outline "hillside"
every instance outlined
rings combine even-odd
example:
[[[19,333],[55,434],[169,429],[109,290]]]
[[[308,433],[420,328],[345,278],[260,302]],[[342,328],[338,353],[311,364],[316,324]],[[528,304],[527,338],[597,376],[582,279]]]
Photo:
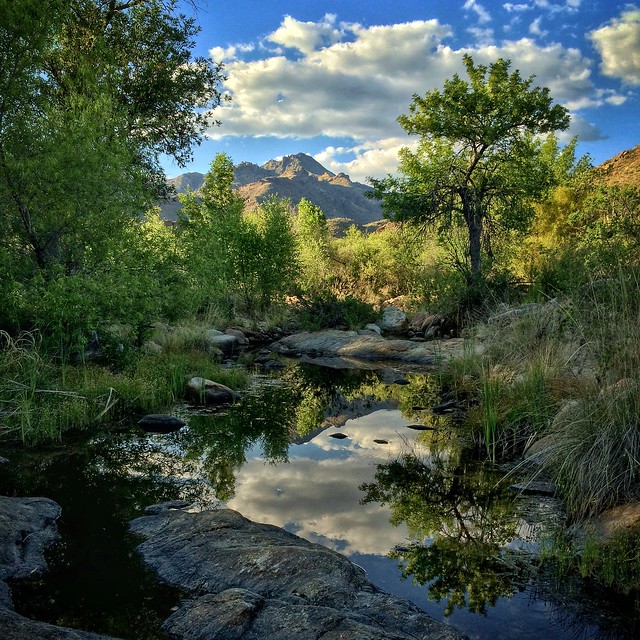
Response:
[[[640,188],[640,145],[622,152],[601,164],[598,168],[603,172],[604,178],[607,184],[612,185],[631,185]]]
[[[260,166],[246,161],[234,166],[234,186],[245,199],[250,209],[270,196],[289,198],[294,206],[304,197],[322,209],[328,218],[347,218],[357,225],[362,226],[381,219],[382,215],[380,205],[377,201],[368,199],[365,195],[371,188],[363,184],[354,182],[344,173],[334,174],[308,155],[300,153],[295,155],[286,156],[279,160],[271,160]],[[178,194],[189,190],[197,192],[202,185],[204,177],[201,173],[186,173],[168,181]],[[161,204],[162,219],[175,221],[180,205],[176,198]]]

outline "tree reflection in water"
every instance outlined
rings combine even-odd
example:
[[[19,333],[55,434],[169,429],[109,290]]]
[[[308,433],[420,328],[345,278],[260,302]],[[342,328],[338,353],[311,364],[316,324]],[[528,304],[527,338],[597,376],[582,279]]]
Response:
[[[379,465],[373,482],[360,486],[365,493],[363,503],[377,502],[391,507],[391,524],[406,523],[412,541],[405,547],[398,547],[389,554],[398,559],[404,577],[411,577],[416,584],[428,586],[430,599],[439,602],[446,599],[445,615],[451,614],[456,607],[483,614],[501,597],[508,597],[524,589],[529,571],[529,556],[507,546],[516,536],[518,521],[515,504],[500,486],[496,475],[464,458],[464,452],[449,450],[423,458],[410,452],[387,464]]]

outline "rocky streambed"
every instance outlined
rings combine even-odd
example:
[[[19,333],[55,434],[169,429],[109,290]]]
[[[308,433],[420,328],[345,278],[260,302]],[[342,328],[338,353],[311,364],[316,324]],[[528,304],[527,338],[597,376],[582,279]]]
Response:
[[[226,640],[237,639],[304,640],[348,638],[352,640],[454,640],[464,637],[447,625],[430,617],[413,604],[383,592],[372,584],[361,569],[340,554],[271,525],[254,523],[229,508],[189,513],[186,504],[169,503],[148,508],[145,515],[130,522],[132,532],[146,539],[137,549],[145,562],[155,570],[161,579],[181,589],[187,596],[161,628],[170,638],[189,640]],[[61,511],[54,501],[42,498],[14,498],[0,497],[0,626],[3,640],[102,640],[107,636],[32,621],[12,611],[9,581],[33,577],[45,571],[44,549],[58,538],[54,524]]]

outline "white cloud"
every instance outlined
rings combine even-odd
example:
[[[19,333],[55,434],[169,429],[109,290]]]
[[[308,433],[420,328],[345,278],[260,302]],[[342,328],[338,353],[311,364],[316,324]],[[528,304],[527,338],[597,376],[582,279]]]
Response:
[[[582,0],[567,0],[559,2],[552,2],[549,0],[533,0],[532,2],[526,3],[505,3],[501,6],[508,12],[522,12],[536,9],[546,11],[547,13],[554,14],[565,12],[570,13],[574,13],[579,10]]]
[[[532,35],[541,36],[546,36],[549,32],[541,28],[542,17],[540,16],[531,23],[529,27],[529,31]]]
[[[343,172],[349,175],[352,180],[359,182],[366,183],[369,177],[380,177],[397,172],[398,162],[398,153],[402,147],[416,148],[418,140],[410,139],[405,136],[366,141],[351,147],[335,147],[329,146],[319,153],[315,154],[314,158],[324,166],[335,173]],[[354,158],[346,161],[339,158],[346,155],[350,155]]]
[[[548,87],[555,100],[572,110],[623,103],[625,96],[611,89],[597,90],[591,77],[591,61],[578,50],[555,43],[544,47],[531,38],[504,41],[498,45],[488,42],[455,50],[446,44],[452,33],[451,28],[434,20],[413,22],[383,26],[337,25],[334,16],[328,16],[316,25],[287,20],[268,39],[290,47],[294,42],[299,53],[294,60],[266,51],[260,60],[244,61],[237,58],[227,64],[225,89],[232,95],[233,101],[218,108],[214,114],[223,124],[208,131],[210,138],[250,136],[292,138],[336,137],[349,141],[349,159],[345,161],[345,151],[328,147],[317,158],[333,171],[344,171],[360,182],[368,176],[381,177],[394,170],[397,163],[396,150],[411,141],[397,123],[397,116],[408,111],[411,97],[439,87],[455,73],[467,77],[462,62],[462,54],[470,53],[476,62],[488,65],[500,57],[510,59],[514,70],[518,69],[523,77],[535,74],[537,84]],[[294,35],[298,33],[313,34],[305,40]]]
[[[286,16],[278,29],[267,37],[268,40],[284,47],[296,49],[305,54],[310,54],[321,47],[330,45],[342,40],[345,34],[345,29],[336,27],[336,16],[332,14],[326,14],[321,22],[301,22],[290,16]]]
[[[291,449],[289,463],[282,465],[271,465],[258,458],[250,460],[238,471],[236,483],[236,496],[226,504],[254,521],[265,522],[292,529],[299,535],[313,541],[318,541],[347,555],[362,554],[386,555],[395,545],[406,543],[407,531],[405,526],[393,527],[389,525],[390,507],[374,503],[366,505],[359,504],[364,495],[358,486],[373,480],[377,464],[388,462],[409,449],[422,452],[426,458],[428,450],[418,444],[416,432],[406,429],[407,422],[398,411],[381,410],[355,420],[348,420],[341,431],[349,437],[340,441],[330,437],[331,428],[320,433],[309,443]],[[375,444],[374,439],[387,439],[388,444]],[[341,459],[334,458],[337,451]]]
[[[484,24],[492,20],[491,16],[484,6],[477,2],[477,0],[466,0],[466,1],[463,7],[465,10],[474,12],[476,15],[480,24]]]
[[[527,4],[522,4],[504,3],[503,8],[508,12],[521,12],[529,10],[531,7]]]
[[[591,32],[589,36],[600,53],[602,61],[601,66],[602,73],[607,76],[621,79],[626,83],[640,86],[640,9],[635,7],[622,13],[620,17],[612,20],[605,26]]]

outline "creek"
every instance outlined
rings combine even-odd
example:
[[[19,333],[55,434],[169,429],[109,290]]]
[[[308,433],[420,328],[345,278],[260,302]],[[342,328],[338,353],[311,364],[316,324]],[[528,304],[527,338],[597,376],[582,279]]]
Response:
[[[182,498],[199,510],[227,506],[256,521],[271,523],[342,553],[365,569],[371,580],[384,590],[413,601],[433,617],[443,619],[473,639],[565,639],[581,637],[633,638],[629,613],[574,579],[561,579],[541,569],[536,559],[541,541],[562,518],[553,498],[527,497],[509,490],[503,470],[482,464],[463,440],[464,428],[428,410],[439,401],[438,377],[416,372],[339,370],[288,361],[284,369],[272,372],[251,371],[251,382],[240,403],[217,411],[183,406],[175,409],[188,426],[171,434],[144,433],[134,422],[88,438],[77,435],[57,447],[36,450],[0,448],[10,464],[0,465],[1,495],[52,497],[64,512],[58,523],[62,541],[47,552],[50,571],[37,581],[11,585],[17,612],[37,620],[139,640],[161,640],[160,625],[181,598],[176,590],[160,583],[142,564],[134,550],[139,541],[127,532],[127,523],[151,504]]]

